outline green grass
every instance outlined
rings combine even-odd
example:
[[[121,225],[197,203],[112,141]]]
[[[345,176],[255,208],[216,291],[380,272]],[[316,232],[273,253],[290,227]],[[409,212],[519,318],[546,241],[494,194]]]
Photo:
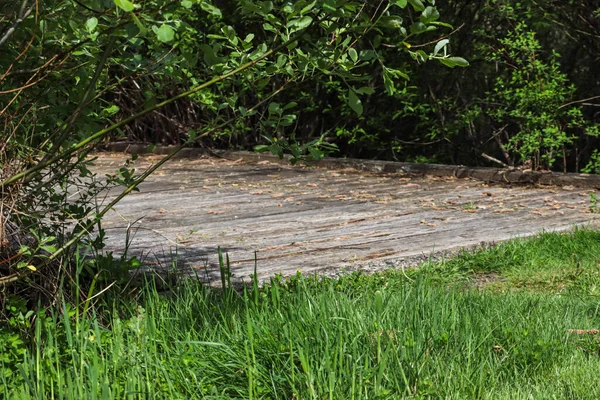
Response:
[[[597,335],[568,333],[572,329],[600,329],[600,302],[597,292],[600,251],[600,232],[580,230],[565,235],[545,234],[532,239],[515,241],[474,253],[463,253],[446,261],[408,272],[390,271],[369,276],[354,273],[337,280],[299,277],[242,293],[210,290],[188,281],[164,297],[149,289],[135,299],[122,299],[100,312],[83,317],[81,311],[63,307],[63,314],[39,319],[34,342],[17,361],[8,357],[0,381],[0,398],[47,399],[147,399],[394,399],[398,398],[501,399],[600,399],[600,343]],[[483,283],[482,276],[493,277]]]

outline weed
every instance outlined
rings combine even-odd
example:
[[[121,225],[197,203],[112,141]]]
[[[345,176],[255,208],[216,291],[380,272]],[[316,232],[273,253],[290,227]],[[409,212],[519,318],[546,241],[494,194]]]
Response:
[[[598,201],[599,201],[598,197],[594,192],[590,192],[589,195],[589,209],[591,213],[600,213],[600,209],[598,206]]]

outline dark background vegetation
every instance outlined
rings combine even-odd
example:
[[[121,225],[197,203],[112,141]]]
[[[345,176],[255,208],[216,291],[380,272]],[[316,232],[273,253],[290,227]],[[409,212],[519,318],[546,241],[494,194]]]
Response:
[[[298,103],[294,124],[278,129],[277,135],[285,137],[293,132],[300,141],[309,141],[322,135],[340,148],[333,156],[475,165],[501,166],[482,153],[509,165],[558,170],[597,172],[600,166],[596,150],[598,146],[599,97],[600,11],[594,1],[509,1],[482,0],[438,2],[437,7],[444,20],[455,28],[449,36],[451,52],[469,60],[470,67],[449,69],[438,63],[416,64],[383,36],[379,50],[397,65],[403,65],[403,70],[409,77],[391,98],[379,91],[363,99],[364,113],[359,117],[351,110],[344,99],[345,87],[340,80],[326,76],[297,83],[288,88],[275,99],[281,103],[293,100]],[[213,119],[215,108],[206,97],[152,115],[126,130],[128,140],[167,144],[178,144],[189,130]],[[264,124],[258,115],[228,126],[202,144],[221,148],[250,149],[263,141]],[[183,89],[187,82],[175,75],[167,82],[145,77],[138,88],[122,87],[114,101],[121,106],[121,112],[130,112],[130,104],[138,104],[143,90],[151,90],[155,98],[166,98],[173,88]],[[251,32],[261,38],[269,35],[255,21],[235,12],[235,2],[220,2],[224,18],[212,22],[233,26],[237,32]],[[237,105],[250,107],[262,93],[278,85],[273,79],[266,88],[235,83],[220,89],[236,94]],[[449,30],[429,32],[423,44],[449,34]],[[373,88],[383,88],[382,70],[374,70]],[[190,40],[186,41],[191,53],[201,51],[201,45]],[[208,23],[205,16],[197,15],[196,28]],[[540,119],[537,124],[528,124],[533,115]],[[526,144],[528,137],[535,144]]]

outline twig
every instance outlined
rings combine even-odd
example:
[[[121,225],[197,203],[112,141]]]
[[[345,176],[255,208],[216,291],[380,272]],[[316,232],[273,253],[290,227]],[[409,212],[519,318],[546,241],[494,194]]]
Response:
[[[482,153],[481,156],[493,162],[500,164],[506,168],[510,168],[511,167],[507,164],[498,159],[488,155],[484,153]]]
[[[588,101],[593,100],[600,98],[600,94],[599,96],[594,96],[586,99],[573,101],[562,105],[557,108],[560,109],[568,106],[574,104],[580,103],[584,103]],[[593,105],[593,103],[589,103],[591,104],[585,104],[588,105]]]
[[[30,15],[37,3],[37,1],[29,7],[25,13],[21,12],[19,16],[15,22],[8,29],[2,38],[0,38],[0,46],[2,46],[13,34],[18,26]],[[24,0],[21,11],[23,10],[27,3],[27,0]]]
[[[455,29],[447,35],[443,36],[440,37],[435,40],[423,44],[415,45],[411,45],[411,48],[418,48],[427,46],[438,42],[444,39],[449,37],[457,32],[464,27],[464,23],[459,26],[459,27]]]

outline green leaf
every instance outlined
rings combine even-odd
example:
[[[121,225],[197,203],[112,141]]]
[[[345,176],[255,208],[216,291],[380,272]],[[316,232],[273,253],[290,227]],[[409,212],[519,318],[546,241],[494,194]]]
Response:
[[[261,79],[257,82],[256,87],[259,90],[263,90],[270,81],[270,77],[266,77]]]
[[[56,252],[57,250],[58,249],[54,246],[46,245],[45,246],[41,246],[41,249],[47,252],[48,253],[52,254]]]
[[[350,48],[348,51],[348,53],[353,62],[356,63],[358,59],[358,55],[357,51],[354,48]]]
[[[307,27],[312,23],[313,19],[313,18],[309,16],[305,16],[300,18],[299,18],[289,21],[286,26],[289,27],[287,28],[294,27],[298,29],[296,30],[301,30]]]
[[[86,21],[85,26],[88,32],[93,32],[98,24],[98,19],[95,17],[91,17]]]
[[[443,22],[437,21],[433,21],[429,23],[432,25],[441,26],[448,28],[453,29],[453,25]]]
[[[156,33],[158,40],[164,43],[167,43],[173,40],[175,32],[174,31],[169,25],[165,24],[164,23],[161,27],[156,30]]]
[[[137,16],[133,13],[131,15],[135,24],[138,28],[140,32],[142,35],[146,35],[148,31],[148,30],[142,23]]]
[[[439,59],[441,63],[451,68],[453,68],[457,66],[461,67],[465,67],[469,66],[469,65],[468,61],[461,57],[447,57],[449,58],[445,58]]]
[[[273,2],[271,1],[262,1],[260,5],[262,12],[266,14],[272,11],[274,7]]]
[[[314,147],[310,146],[312,147],[308,147],[308,150],[311,156],[314,160],[319,160],[325,156],[325,153],[319,150],[318,148]]]
[[[205,11],[214,16],[221,19],[222,15],[221,10],[213,5],[206,1],[201,1],[200,3],[200,7]]]
[[[420,17],[420,19],[423,23],[428,24],[432,22],[437,20],[440,16],[440,13],[434,7],[428,6],[423,12]]]
[[[133,11],[134,7],[134,4],[131,2],[127,0],[114,0],[114,4],[119,8],[127,12],[129,12]]]
[[[409,75],[399,70],[395,69],[386,68],[386,70],[390,73],[392,77],[397,78],[402,78],[408,80],[410,79]]]
[[[436,45],[434,49],[434,56],[438,54],[449,42],[449,39],[441,39]]]
[[[356,93],[370,95],[375,93],[375,90],[370,87],[366,86],[364,87],[362,87],[356,90]]]
[[[277,68],[281,68],[285,65],[287,61],[287,57],[284,55],[279,55],[278,57],[275,66],[276,64]]]
[[[302,14],[302,15],[307,13],[312,10],[312,8],[316,5],[317,1],[316,0],[314,1],[303,8],[302,9],[300,13]]]
[[[181,3],[181,4],[184,8],[188,9],[192,8],[193,4],[193,2],[189,0],[182,0]]]
[[[350,107],[357,115],[357,116],[361,116],[363,112],[363,106],[361,101],[358,97],[355,92],[351,87],[349,90],[349,96],[348,103]]]
[[[367,61],[377,58],[377,54],[375,51],[371,50],[361,50],[359,54],[360,59],[363,61]]]
[[[416,11],[422,11],[426,8],[425,7],[421,0],[407,0],[413,7]]]
[[[216,50],[207,44],[202,44],[198,47],[203,51],[204,55],[204,60],[207,65],[211,66],[215,65],[220,64],[226,61],[227,60],[223,57],[219,57],[216,52]]]
[[[403,20],[401,17],[397,16],[385,16],[380,18],[379,23],[381,25],[387,28],[394,29],[398,29],[402,27],[402,24]]]
[[[429,27],[423,23],[421,22],[414,22],[410,27],[410,32],[413,34],[418,34],[431,30],[431,28],[435,29],[435,27]]]
[[[407,0],[393,0],[392,3],[400,7],[401,8],[405,8],[408,2]]]
[[[280,125],[284,127],[289,126],[293,124],[296,118],[296,115],[292,114],[287,114],[283,115],[280,121]]]
[[[270,114],[281,114],[282,111],[280,106],[279,103],[275,102],[269,103],[268,110]]]
[[[383,76],[384,84],[386,91],[388,95],[392,95],[396,93],[396,88],[395,88],[392,74],[390,73],[388,69],[384,69]]]
[[[102,115],[105,116],[111,116],[119,112],[120,110],[120,108],[116,105],[112,104],[112,105],[102,110]]]

